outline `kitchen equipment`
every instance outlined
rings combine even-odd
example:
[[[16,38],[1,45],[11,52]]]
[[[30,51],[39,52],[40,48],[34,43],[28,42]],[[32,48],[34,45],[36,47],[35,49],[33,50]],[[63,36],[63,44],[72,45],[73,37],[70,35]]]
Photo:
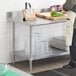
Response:
[[[31,16],[32,11],[31,10],[31,4],[26,2],[25,1],[25,6],[26,12],[25,17],[26,15],[26,19]]]
[[[62,5],[53,5],[48,8],[42,8],[40,12],[44,12],[55,11],[60,11],[58,12],[63,11],[63,9]]]
[[[35,10],[31,8],[31,4],[26,2],[25,3],[25,9],[22,10],[23,16],[23,21],[30,20],[34,20],[36,17],[34,11]]]
[[[64,14],[64,16],[54,17],[53,17],[49,14],[52,12],[44,12],[40,13],[36,13],[36,16],[39,17],[51,20],[60,20],[67,19],[67,14]]]
[[[52,5],[54,6],[50,6],[49,10],[52,11],[61,11],[62,10],[62,6],[60,5]]]
[[[56,36],[58,37],[54,37],[51,41],[51,47],[59,49],[62,51],[67,51],[67,48],[65,38],[64,36]]]
[[[0,76],[3,76],[8,70],[7,65],[1,64],[0,65]]]

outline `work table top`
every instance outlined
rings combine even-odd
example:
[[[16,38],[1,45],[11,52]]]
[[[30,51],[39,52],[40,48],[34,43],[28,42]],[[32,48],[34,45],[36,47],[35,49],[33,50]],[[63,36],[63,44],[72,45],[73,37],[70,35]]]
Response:
[[[22,12],[20,11],[15,11],[11,12],[7,12],[7,20],[11,22],[14,22],[17,23],[15,22],[19,23],[23,23],[29,26],[34,26],[47,24],[51,24],[63,22],[66,22],[66,20],[50,20],[37,17],[35,20],[31,21],[23,21],[23,19]]]

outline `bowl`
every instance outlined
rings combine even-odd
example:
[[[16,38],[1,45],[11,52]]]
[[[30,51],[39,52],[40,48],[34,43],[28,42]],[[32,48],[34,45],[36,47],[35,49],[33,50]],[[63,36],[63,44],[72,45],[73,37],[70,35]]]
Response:
[[[53,5],[52,7],[51,5],[49,9],[52,11],[61,11],[62,10],[62,6],[60,5]]]

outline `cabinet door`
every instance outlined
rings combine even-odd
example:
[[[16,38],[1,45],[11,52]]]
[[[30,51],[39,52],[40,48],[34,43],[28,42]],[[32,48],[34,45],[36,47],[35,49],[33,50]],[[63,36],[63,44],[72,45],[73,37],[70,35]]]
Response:
[[[44,56],[48,56],[50,52],[49,49],[49,45],[51,44],[51,40],[53,37],[60,36],[65,36],[65,22],[61,22],[63,23],[48,24],[46,25],[36,26],[32,28],[32,52],[33,56],[41,57]]]

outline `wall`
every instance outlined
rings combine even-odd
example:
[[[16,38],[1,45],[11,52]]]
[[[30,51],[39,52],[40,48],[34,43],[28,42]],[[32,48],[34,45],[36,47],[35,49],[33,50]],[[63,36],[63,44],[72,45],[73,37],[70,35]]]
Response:
[[[42,0],[37,0],[39,1],[35,0],[0,0],[0,63],[8,62],[11,61],[11,57],[8,57],[12,55],[10,55],[11,53],[10,54],[11,50],[12,45],[11,47],[12,34],[11,36],[12,32],[11,34],[12,30],[11,27],[12,27],[11,23],[8,23],[7,20],[7,12],[11,11],[15,11],[20,10],[24,8],[24,2],[27,1],[31,3],[33,8],[45,8],[51,6],[49,5],[60,4],[62,5],[65,1],[66,0],[61,1],[63,0],[44,0],[46,1]]]

